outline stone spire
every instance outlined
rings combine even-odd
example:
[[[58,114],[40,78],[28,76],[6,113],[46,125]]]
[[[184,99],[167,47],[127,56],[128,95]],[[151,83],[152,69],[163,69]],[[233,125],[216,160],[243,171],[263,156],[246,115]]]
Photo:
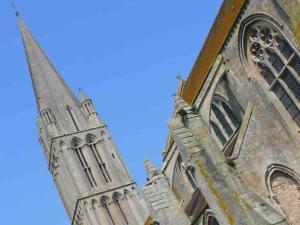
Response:
[[[70,117],[66,111],[66,105],[72,110],[77,121],[80,128],[86,128],[87,121],[80,110],[80,104],[56,69],[55,68],[45,53],[39,45],[23,21],[19,13],[15,12],[17,17],[22,37],[26,55],[36,99],[38,110],[40,113],[45,107],[49,108],[59,124],[67,131],[74,131],[74,126],[69,123]],[[66,104],[62,104],[63,101]]]
[[[144,162],[147,175],[147,178],[150,179],[154,176],[158,174],[158,169],[156,169],[150,160],[146,159]]]
[[[38,119],[39,133],[39,139],[43,148],[48,161],[48,166],[68,214],[73,225],[78,224],[85,225],[124,224],[139,225],[144,223],[147,211],[137,191],[137,185],[132,179],[113,141],[108,129],[100,119],[90,99],[81,91],[81,102],[75,97],[25,25],[18,13],[17,16],[22,36],[38,108],[40,114]],[[106,207],[95,207],[101,203]]]

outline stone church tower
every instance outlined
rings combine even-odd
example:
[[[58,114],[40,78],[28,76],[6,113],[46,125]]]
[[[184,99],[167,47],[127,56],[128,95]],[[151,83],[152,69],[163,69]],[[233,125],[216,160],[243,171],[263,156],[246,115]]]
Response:
[[[49,168],[62,200],[73,225],[140,225],[144,223],[147,212],[137,190],[137,186],[131,177],[113,142],[112,138],[105,124],[99,117],[90,99],[81,91],[81,101],[78,101],[34,38],[20,17],[19,13],[17,13],[18,20],[24,45],[34,90],[39,114],[38,121],[39,139],[47,159]]]

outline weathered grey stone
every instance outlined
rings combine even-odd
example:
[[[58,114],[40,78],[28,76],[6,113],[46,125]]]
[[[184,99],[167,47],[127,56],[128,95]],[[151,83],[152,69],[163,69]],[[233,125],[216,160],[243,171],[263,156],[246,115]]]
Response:
[[[81,90],[81,103],[77,100],[33,37],[19,15],[17,15],[32,80],[37,102],[39,113],[38,123],[40,140],[49,164],[49,168],[71,221],[75,225],[95,225],[126,224],[139,225],[143,224],[148,213],[144,204],[137,191],[137,185],[132,179],[114,144],[106,126],[98,116],[91,100]]]

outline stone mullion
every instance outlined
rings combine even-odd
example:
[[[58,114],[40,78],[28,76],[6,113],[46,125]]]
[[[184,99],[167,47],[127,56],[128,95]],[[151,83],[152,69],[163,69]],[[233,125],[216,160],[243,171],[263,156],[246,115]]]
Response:
[[[114,202],[115,207],[117,212],[118,212],[119,217],[122,224],[123,225],[128,225],[129,223],[129,216],[128,207],[126,208],[127,207],[122,207],[122,203],[120,202],[124,201],[120,199],[116,199]]]
[[[106,221],[107,221],[109,225],[115,225],[115,223],[112,217],[112,215],[108,206],[108,203],[106,203],[101,206],[104,211],[106,219]]]
[[[119,210],[118,210],[116,205],[115,204],[113,200],[112,202],[107,205],[109,211],[113,220],[114,224],[115,225],[125,225],[122,222],[122,220],[120,220],[120,214]]]
[[[232,136],[235,132],[237,128],[235,126],[231,120],[229,116],[222,105],[221,104],[217,106],[222,113],[225,119],[231,128],[233,132],[231,135]],[[225,104],[227,103],[222,103]]]
[[[93,153],[95,156],[98,166],[105,181],[107,183],[111,182],[111,179],[109,174],[105,167],[105,163],[101,156],[100,152],[98,151],[97,144],[91,144],[90,147],[93,152]]]
[[[217,118],[215,114],[213,112],[212,114],[212,120],[218,127],[225,138],[227,143],[227,141],[228,141],[230,137],[229,136],[225,130],[224,129],[222,125],[218,119]]]
[[[85,175],[85,176],[89,182],[90,186],[94,187],[96,185],[95,182],[94,178],[92,174],[92,172],[87,160],[86,159],[86,158],[82,151],[84,149],[80,148],[77,148],[77,152],[79,159],[84,171]]]
[[[86,160],[88,165],[87,165],[90,169],[91,170],[90,175],[91,175],[93,180],[95,180],[96,184],[96,186],[98,186],[102,184],[106,183],[102,176],[101,175],[100,169],[99,169],[95,158],[94,157],[92,151],[91,153],[91,149],[86,146],[85,145],[82,149],[82,153],[84,156]]]

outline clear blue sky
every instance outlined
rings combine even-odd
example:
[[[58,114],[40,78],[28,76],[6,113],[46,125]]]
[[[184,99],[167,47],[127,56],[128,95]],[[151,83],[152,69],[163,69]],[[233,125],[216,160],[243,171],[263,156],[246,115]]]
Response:
[[[83,88],[92,99],[99,113],[107,124],[121,153],[133,176],[140,186],[145,182],[143,161],[146,156],[152,159],[157,166],[161,166],[161,154],[165,144],[167,133],[166,121],[171,117],[173,106],[172,94],[176,92],[177,86],[176,74],[180,73],[186,78],[198,54],[221,4],[221,0],[115,0],[111,1],[97,0],[80,1],[68,0],[17,0],[17,4],[24,20],[74,92],[78,95],[78,87]],[[0,0],[0,91],[1,99],[0,122],[1,126],[0,187],[1,198],[0,211],[2,225],[65,225],[70,224],[49,173],[44,156],[37,140],[37,131],[36,124],[37,112],[24,52],[15,17],[8,0]]]

